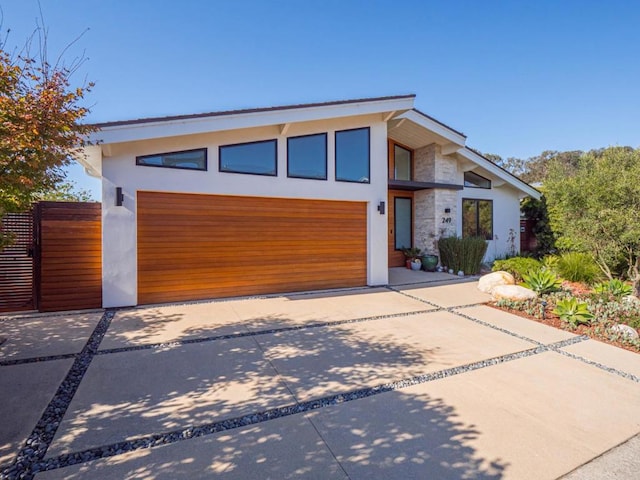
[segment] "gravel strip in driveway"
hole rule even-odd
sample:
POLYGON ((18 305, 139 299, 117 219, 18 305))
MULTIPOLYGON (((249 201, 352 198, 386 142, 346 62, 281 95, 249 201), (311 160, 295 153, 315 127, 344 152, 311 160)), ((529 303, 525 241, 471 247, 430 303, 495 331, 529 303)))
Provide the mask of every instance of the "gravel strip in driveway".
MULTIPOLYGON (((580 419, 588 418, 587 412, 580 411, 581 400, 575 396, 576 389, 583 388, 591 409, 597 404, 592 397, 600 394, 592 379, 598 379, 608 386, 605 401, 593 415, 619 420, 620 415, 606 409, 618 399, 627 411, 636 391, 640 395, 635 367, 627 370, 622 361, 599 350, 578 348, 590 340, 574 335, 552 342, 553 336, 509 322, 509 318, 495 319, 474 313, 479 303, 465 302, 463 286, 438 289, 430 300, 428 289, 386 289, 385 301, 393 301, 394 295, 405 300, 396 313, 388 304, 382 315, 358 316, 354 312, 370 312, 372 304, 358 305, 357 289, 350 298, 341 298, 340 311, 346 318, 313 320, 313 312, 304 312, 303 303, 289 306, 292 315, 259 322, 260 301, 274 298, 245 300, 254 304, 243 306, 252 328, 211 336, 203 313, 198 320, 202 334, 189 333, 169 342, 111 343, 107 349, 98 350, 114 314, 106 311, 81 353, 58 353, 74 363, 14 462, 0 467, 0 478, 75 478, 83 472, 99 472, 95 478, 133 478, 144 471, 151 476, 170 463, 177 478, 203 477, 205 470, 189 470, 196 466, 226 474, 238 467, 236 478, 266 478, 268 472, 282 472, 281 479, 290 474, 303 478, 374 478, 384 473, 420 470, 420 461, 436 462, 449 477, 456 478, 445 462, 457 457, 438 458, 437 449, 428 453, 434 458, 413 457, 403 442, 414 442, 434 428, 433 420, 454 426, 465 422, 444 399, 437 399, 446 417, 431 417, 409 399, 415 392, 446 384, 432 390, 447 392, 467 410, 474 400, 465 395, 465 390, 481 392, 486 397, 478 412, 488 412, 499 420, 500 411, 492 410, 491 383, 477 383, 479 379, 495 379, 504 396, 510 385, 498 375, 502 371, 516 377, 521 362, 542 381, 546 381, 545 371, 536 364, 543 357, 549 365, 572 366, 581 373, 568 391, 576 405, 565 403, 557 405, 557 412, 567 412, 567 427, 577 431, 563 432, 554 441, 580 439, 580 429, 607 439, 591 444, 589 452, 574 456, 578 459, 591 458, 616 439, 616 430, 602 431, 603 422, 571 424, 571 408, 578 409, 580 419), (350 419, 354 427, 351 431, 325 430, 332 422, 314 423, 313 416, 343 408, 341 415, 369 415, 365 408, 351 408, 380 398, 379 406, 387 403, 397 394, 406 400, 398 404, 418 408, 406 413, 413 419, 412 427, 402 431, 403 412, 389 412, 389 418, 350 419), (133 399, 145 396, 149 408, 136 411, 129 419, 140 427, 126 432, 108 426, 121 424, 132 411, 118 412, 119 394, 127 402, 127 387, 119 376, 99 376, 116 368, 129 370, 128 377, 141 379, 133 399), (223 388, 225 382, 234 381, 250 390, 258 402, 243 397, 244 408, 235 408, 230 396, 223 405, 207 404, 194 386, 206 376, 212 388, 223 388), (80 414, 102 397, 91 397, 91 391, 101 385, 114 391, 111 399, 102 396, 103 409, 119 421, 92 424, 98 434, 85 443, 82 431, 74 431, 80 414), (321 459, 315 465, 290 443, 282 443, 284 450, 263 447, 280 443, 288 425, 301 433, 321 459), (388 433, 394 440, 379 445, 355 427, 360 420, 383 427, 393 420, 399 431, 388 433), (173 396, 175 392, 190 400, 199 413, 191 416, 182 402, 166 403, 167 393, 154 398, 155 383, 148 390, 144 382, 155 382, 173 396), (281 395, 270 397, 241 379, 243 372, 251 372, 252 379, 271 382, 281 395), (170 360, 184 348, 185 354, 180 386, 170 360), (235 438, 233 458, 224 456, 225 443, 235 438), (262 456, 254 451, 283 456, 281 462, 262 456), (182 419, 174 424, 163 420, 159 414, 182 419), (198 351, 209 352, 205 363, 198 362, 198 351), (144 466, 145 451, 157 463, 144 466), (369 457, 349 453, 351 448, 368 452, 369 457), (347 377, 351 383, 340 380, 351 364, 353 370, 347 377), (278 470, 279 464, 290 463, 292 471, 278 470), (190 455, 190 441, 196 447, 197 459, 190 455), (242 354, 246 362, 237 363, 233 354, 242 354), (356 444, 338 444, 350 436, 356 444), (357 375, 371 370, 370 379, 357 375), (454 295, 445 302, 435 301, 448 295, 454 295), (247 445, 242 440, 243 434, 252 439, 247 445), (229 362, 226 370, 215 362, 229 362), (405 466, 392 471, 394 463, 405 466), (65 444, 65 434, 74 440, 65 444), (260 367, 267 362, 272 368, 260 367), (335 386, 327 381, 337 379, 335 386), (218 381, 215 372, 222 372, 218 381)), ((490 447, 490 459, 500 455, 490 437, 479 430, 467 439, 460 428, 460 435, 445 440, 469 450, 470 441, 490 447)), ((520 461, 512 452, 525 451, 530 439, 520 437, 521 449, 505 450, 507 457, 500 460, 502 478, 509 478, 509 464, 520 461)), ((540 398, 553 396, 555 384, 534 385, 518 380, 540 398)), ((512 421, 517 421, 522 409, 503 400, 498 404, 512 421)), ((624 441, 635 427, 640 432, 640 419, 631 415, 617 443, 624 441)), ((19 359, 30 366, 53 364, 55 355, 19 359)), ((296 296, 313 300, 314 309, 333 299, 325 293, 296 296)), ((526 405, 526 418, 514 431, 532 422, 537 405, 526 405)), ((541 465, 552 460, 534 455, 521 465, 541 465)), ((578 466, 565 459, 554 471, 568 471, 578 466)), ((0 361, 0 372, 16 365, 0 361)), ((566 447, 574 452, 580 452, 580 442, 566 447)), ((513 396, 523 403, 527 398, 526 393, 513 396)), ((556 382, 564 371, 548 376, 556 382)), ((538 446, 541 440, 534 438, 529 444, 538 446)), ((550 478, 541 467, 540 478, 550 478)), ((91 423, 97 420, 90 415, 83 417, 91 423)), ((218 302, 211 302, 213 316, 218 302)), ((551 424, 546 434, 555 435, 551 424)), ((473 292, 472 300, 481 298, 473 292)))

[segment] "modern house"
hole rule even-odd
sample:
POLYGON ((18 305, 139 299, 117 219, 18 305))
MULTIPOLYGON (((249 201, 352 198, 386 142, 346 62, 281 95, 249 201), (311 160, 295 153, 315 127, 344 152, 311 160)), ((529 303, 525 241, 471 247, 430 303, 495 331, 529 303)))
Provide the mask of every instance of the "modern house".
POLYGON ((102 123, 92 139, 97 145, 86 147, 80 160, 89 173, 102 178, 102 282, 104 307, 109 307, 352 286, 387 284, 389 267, 403 265, 402 247, 416 246, 435 252, 435 239, 444 235, 482 235, 489 241, 488 258, 519 248, 519 200, 526 196, 539 197, 539 192, 464 145, 466 136, 414 108, 414 95, 398 96, 102 123))

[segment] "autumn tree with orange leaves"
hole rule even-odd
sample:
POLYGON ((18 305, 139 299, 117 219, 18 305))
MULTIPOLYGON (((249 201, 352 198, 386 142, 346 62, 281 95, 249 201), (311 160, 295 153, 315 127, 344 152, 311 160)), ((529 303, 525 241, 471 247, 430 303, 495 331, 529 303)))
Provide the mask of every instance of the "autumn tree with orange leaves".
MULTIPOLYGON (((26 211, 37 197, 55 189, 65 178, 64 167, 71 162, 70 153, 85 144, 86 135, 94 128, 79 122, 90 112, 81 103, 94 84, 88 83, 79 87, 72 87, 70 78, 84 61, 84 56, 65 66, 61 56, 53 65, 47 60, 46 30, 39 26, 18 53, 6 48, 7 38, 0 40, 0 220, 6 212, 26 211), (31 46, 37 44, 37 52, 33 55, 31 46)), ((0 248, 9 241, 8 235, 3 236, 0 227, 0 248)))

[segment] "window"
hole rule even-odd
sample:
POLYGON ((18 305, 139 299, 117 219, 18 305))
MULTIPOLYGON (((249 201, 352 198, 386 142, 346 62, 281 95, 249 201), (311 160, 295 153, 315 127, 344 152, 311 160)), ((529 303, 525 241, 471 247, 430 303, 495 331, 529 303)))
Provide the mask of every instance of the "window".
POLYGON ((410 248, 412 245, 412 199, 408 198, 396 197, 394 200, 394 229, 395 237, 394 244, 395 250, 400 250, 404 248, 410 248))
POLYGON ((409 181, 412 180, 412 152, 398 145, 394 145, 394 179, 399 180, 405 180, 409 181))
POLYGON ((463 237, 479 236, 488 240, 493 240, 493 200, 462 199, 462 225, 463 237))
POLYGON ((370 183, 370 159, 369 128, 363 128, 359 129, 337 131, 335 134, 335 149, 336 181, 342 181, 364 183, 370 183))
POLYGON ((191 150, 172 152, 140 156, 136 156, 136 165, 184 169, 200 170, 207 171, 207 149, 196 149, 191 150))
POLYGON ((471 171, 466 171, 468 172, 464 172, 464 186, 467 187, 478 188, 491 189, 491 181, 471 171))
POLYGON ((277 176, 277 140, 270 140, 232 145, 222 146, 219 147, 219 171, 224 172, 277 176))
POLYGON ((294 137, 287 138, 287 173, 288 177, 315 179, 327 180, 327 134, 319 134, 294 137))

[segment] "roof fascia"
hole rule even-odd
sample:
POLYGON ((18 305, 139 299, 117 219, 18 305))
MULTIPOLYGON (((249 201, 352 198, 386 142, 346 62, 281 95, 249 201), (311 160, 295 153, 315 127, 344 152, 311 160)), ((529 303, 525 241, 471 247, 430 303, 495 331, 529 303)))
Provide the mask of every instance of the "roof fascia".
POLYGON ((462 134, 452 129, 430 117, 414 109, 412 109, 393 118, 398 119, 405 118, 422 127, 444 138, 450 142, 461 147, 465 145, 466 137, 462 134))
POLYGON ((175 119, 162 119, 141 123, 105 126, 91 136, 90 140, 103 145, 107 144, 213 132, 319 120, 382 113, 393 111, 404 111, 413 108, 415 96, 407 96, 397 98, 364 100, 355 102, 304 107, 300 106, 289 108, 285 107, 261 111, 232 113, 225 115, 175 119))
POLYGON ((466 147, 456 152, 462 157, 476 164, 520 191, 531 197, 540 200, 542 193, 528 184, 484 157, 478 154, 470 149, 466 147))

